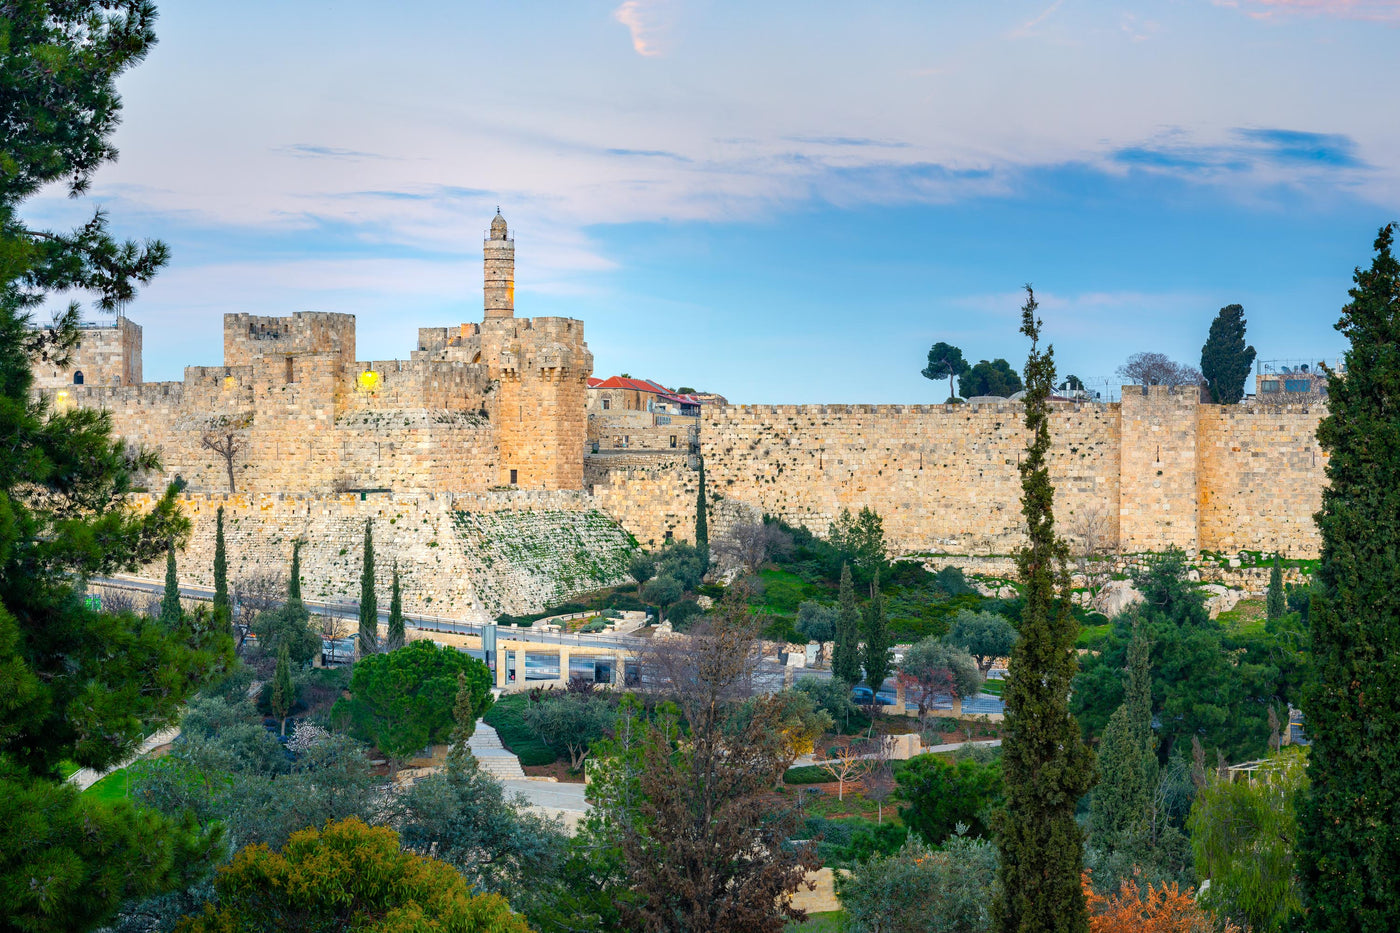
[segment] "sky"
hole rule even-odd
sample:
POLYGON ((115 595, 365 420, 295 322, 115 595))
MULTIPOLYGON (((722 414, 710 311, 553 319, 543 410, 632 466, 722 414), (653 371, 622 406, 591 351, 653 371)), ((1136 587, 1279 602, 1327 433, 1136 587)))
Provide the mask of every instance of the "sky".
POLYGON ((481 320, 481 239, 499 205, 516 239, 516 315, 582 318, 598 376, 629 374, 720 393, 737 403, 914 403, 943 401, 947 386, 919 376, 934 341, 956 344, 970 361, 1003 357, 1020 369, 1028 346, 1017 330, 1024 284, 1033 284, 1061 372, 1108 385, 1129 354, 1155 350, 1194 364, 1216 311, 1239 302, 1261 360, 1335 359, 1345 347, 1334 326, 1356 266, 1368 264, 1377 228, 1400 217, 1399 0, 1157 0, 1153 2, 880 0, 870 2, 677 0, 534 2, 307 0, 163 0, 151 57, 122 78, 121 160, 98 171, 89 196, 73 202, 54 189, 25 206, 31 222, 63 227, 102 205, 119 235, 165 240, 173 260, 126 312, 144 328, 146 380, 181 379, 184 366, 221 363, 223 313, 353 312, 360 359, 407 358, 420 327, 481 320))

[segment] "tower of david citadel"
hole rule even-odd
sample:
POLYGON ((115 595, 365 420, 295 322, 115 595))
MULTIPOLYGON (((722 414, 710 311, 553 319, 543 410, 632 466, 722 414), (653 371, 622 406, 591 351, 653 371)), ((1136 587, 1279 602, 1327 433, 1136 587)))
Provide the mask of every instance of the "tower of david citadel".
MULTIPOLYGON (((303 576, 309 599, 355 599, 364 524, 372 518, 383 586, 397 563, 409 610, 477 620, 533 611, 622 580, 633 548, 692 538, 697 498, 697 457, 705 461, 712 540, 734 521, 768 513, 822 532, 843 508, 872 507, 883 516, 889 544, 898 552, 943 555, 1008 555, 1020 541, 1018 461, 1025 446, 1020 403, 1005 401, 948 405, 734 405, 696 401, 688 418, 589 398, 593 360, 579 319, 515 316, 514 243, 498 213, 484 243, 484 308, 481 322, 421 328, 406 360, 359 360, 353 315, 316 312, 280 317, 225 315, 222 366, 188 366, 180 382, 142 382, 140 326, 122 317, 113 326, 89 327, 67 366, 37 365, 36 386, 57 407, 105 408, 118 435, 161 453, 162 473, 145 477, 145 503, 178 476, 194 531, 181 571, 189 582, 209 584, 215 510, 225 507, 231 576, 286 569, 293 540, 303 540, 303 576)), ((1091 521, 1115 551, 1279 551, 1290 557, 1314 557, 1320 542, 1312 520, 1324 482, 1325 458, 1314 437, 1324 411, 1319 401, 1203 405, 1194 389, 1129 386, 1118 403, 1054 402, 1051 469, 1061 527, 1091 521)))

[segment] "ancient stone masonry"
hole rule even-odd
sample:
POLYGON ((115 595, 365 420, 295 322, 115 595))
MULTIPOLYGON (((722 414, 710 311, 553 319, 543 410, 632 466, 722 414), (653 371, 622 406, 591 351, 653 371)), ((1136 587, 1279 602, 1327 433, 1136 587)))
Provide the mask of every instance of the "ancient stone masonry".
POLYGON ((142 383, 142 328, 128 318, 118 317, 111 325, 89 324, 81 328, 79 343, 71 352, 65 365, 38 362, 34 368, 35 386, 40 389, 67 390, 74 386, 127 386, 142 383))
MULTIPOLYGON (((635 549, 629 536, 611 519, 597 511, 589 497, 576 491, 505 491, 474 494, 401 496, 387 493, 318 496, 193 494, 185 497, 182 507, 193 522, 193 537, 180 558, 181 581, 211 587, 216 510, 224 506, 230 581, 261 573, 287 574, 293 540, 301 540, 304 597, 314 601, 351 602, 358 600, 365 522, 373 521, 376 555, 377 592, 383 609, 388 607, 393 564, 399 567, 406 611, 484 622, 505 612, 517 615, 535 612, 604 586, 625 581, 625 565, 635 549)), ((163 562, 145 569, 143 576, 158 578, 163 572, 163 562)), ((149 508, 152 498, 138 497, 137 507, 149 508)))
POLYGON ((164 471, 146 480, 153 489, 180 477, 192 492, 242 492, 328 495, 351 490, 390 490, 400 494, 472 491, 504 486, 526 489, 580 489, 586 429, 584 395, 592 364, 580 321, 566 318, 513 318, 513 245, 498 214, 486 244, 486 301, 484 322, 422 330, 411 360, 356 361, 355 318, 345 314, 311 312, 276 318, 236 313, 224 316, 224 365, 186 368, 184 382, 140 383, 140 328, 123 319, 100 339, 85 337, 84 362, 98 378, 75 385, 51 375, 39 384, 57 407, 103 408, 111 413, 115 433, 161 453, 164 471))
MULTIPOLYGON (((1020 403, 920 406, 726 406, 706 410, 701 434, 711 501, 733 500, 823 533, 842 508, 872 507, 882 514, 890 543, 897 551, 1008 555, 1021 541, 1019 460, 1025 443, 1020 403)), ((1290 557, 1315 556, 1319 544, 1310 516, 1320 505, 1325 459, 1315 439, 1320 407, 1256 404, 1221 406, 1200 404, 1193 392, 1126 386, 1121 404, 1061 403, 1053 405, 1050 466, 1060 527, 1072 536, 1080 524, 1092 522, 1111 547, 1132 553, 1176 546, 1189 550, 1278 550, 1290 557)), ((614 456, 588 458, 587 475, 597 501, 644 542, 671 535, 688 541, 693 529, 696 478, 682 458, 636 456, 629 462, 614 456)))

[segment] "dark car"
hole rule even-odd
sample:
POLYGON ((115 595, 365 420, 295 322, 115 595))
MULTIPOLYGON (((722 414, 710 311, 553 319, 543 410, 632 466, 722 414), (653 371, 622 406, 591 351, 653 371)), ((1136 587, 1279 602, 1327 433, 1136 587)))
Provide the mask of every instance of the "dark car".
POLYGON ((868 687, 863 685, 854 687, 851 694, 852 701, 858 705, 871 705, 875 704, 886 705, 894 705, 896 701, 894 695, 884 691, 877 693, 873 691, 868 687))

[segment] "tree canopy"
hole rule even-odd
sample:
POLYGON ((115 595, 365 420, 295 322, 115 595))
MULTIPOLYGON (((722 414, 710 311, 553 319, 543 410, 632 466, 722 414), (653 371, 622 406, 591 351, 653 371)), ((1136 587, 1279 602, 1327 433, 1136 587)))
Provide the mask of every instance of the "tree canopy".
POLYGON ((454 725, 454 707, 458 691, 458 671, 464 673, 472 693, 472 708, 477 719, 492 706, 490 673, 485 664, 456 649, 438 647, 432 641, 420 640, 392 652, 365 657, 354 664, 351 681, 351 698, 337 701, 331 717, 349 723, 355 734, 396 759, 406 757, 432 743, 447 741, 454 725))
POLYGON ((1023 386, 1020 376, 1004 358, 998 358, 992 361, 982 360, 968 370, 959 380, 960 395, 965 398, 980 396, 1008 397, 1022 390, 1023 386))
POLYGON ((995 659, 1009 657, 1017 637, 1016 631, 1005 617, 993 612, 967 610, 959 610, 945 639, 951 644, 961 646, 976 660, 978 668, 985 677, 995 659))
POLYGON ((1233 304, 1221 308, 1210 327, 1208 338, 1202 349, 1200 370, 1213 402, 1217 404, 1237 404, 1245 395, 1245 385, 1256 355, 1254 347, 1245 345, 1245 322, 1242 305, 1233 304))
POLYGON ((109 414, 91 409, 56 410, 32 396, 31 362, 61 362, 78 342, 81 306, 72 300, 47 329, 33 328, 29 312, 52 298, 88 296, 100 314, 123 308, 166 262, 168 250, 160 242, 120 242, 111 237, 101 210, 75 231, 34 230, 20 218, 19 205, 46 185, 62 183, 74 197, 86 191, 94 171, 117 154, 109 139, 121 112, 115 81, 154 46, 154 7, 146 1, 6 4, 2 18, 5 53, 0 54, 0 436, 0 740, 0 900, 8 923, 30 931, 88 929, 104 921, 123 898, 159 892, 206 863, 215 839, 151 811, 85 799, 59 781, 61 759, 101 770, 127 759, 147 733, 174 721, 190 693, 231 660, 231 639, 202 613, 166 624, 127 612, 105 613, 88 608, 82 596, 86 578, 147 565, 187 538, 189 524, 179 513, 173 487, 143 514, 128 505, 136 473, 157 467, 157 457, 112 440, 109 414))
POLYGON ((1202 381, 1202 373, 1194 367, 1173 361, 1164 354, 1157 352, 1141 352, 1131 355, 1126 362, 1116 370, 1119 377, 1125 379, 1134 384, 1176 386, 1199 385, 1202 381))
POLYGON ((941 341, 934 344, 928 352, 927 365, 921 372, 924 377, 931 380, 948 379, 950 397, 955 395, 953 380, 968 373, 971 367, 964 358, 961 349, 941 341))
POLYGON ((400 850, 398 835, 390 828, 368 826, 354 817, 319 829, 311 828, 295 833, 280 853, 258 844, 241 850, 215 880, 216 896, 200 916, 182 922, 176 929, 182 933, 223 933, 227 931, 353 929, 367 933, 412 930, 446 933, 528 933, 528 926, 498 894, 474 894, 463 877, 448 863, 400 850))

